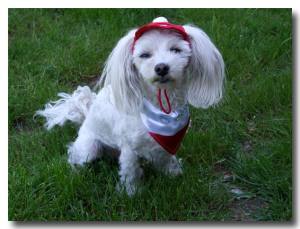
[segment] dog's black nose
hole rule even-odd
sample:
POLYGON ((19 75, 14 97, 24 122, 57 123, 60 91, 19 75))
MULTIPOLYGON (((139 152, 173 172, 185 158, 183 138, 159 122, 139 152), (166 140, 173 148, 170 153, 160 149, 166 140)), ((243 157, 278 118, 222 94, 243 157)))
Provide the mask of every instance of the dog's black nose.
POLYGON ((157 64, 155 67, 155 72, 160 76, 166 76, 164 75, 168 74, 169 70, 169 66, 163 63, 159 63, 161 64, 157 64))

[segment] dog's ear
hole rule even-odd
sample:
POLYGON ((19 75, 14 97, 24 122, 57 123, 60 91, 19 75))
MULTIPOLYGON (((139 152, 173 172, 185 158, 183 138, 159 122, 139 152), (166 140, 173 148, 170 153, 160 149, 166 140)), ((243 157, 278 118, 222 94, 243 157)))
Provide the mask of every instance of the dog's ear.
POLYGON ((110 85, 114 96, 114 101, 117 108, 122 111, 129 113, 137 111, 141 107, 142 101, 142 85, 140 77, 135 68, 133 64, 132 51, 132 47, 134 36, 136 30, 129 31, 129 33, 119 40, 117 44, 109 56, 106 62, 103 72, 101 76, 100 84, 105 86, 110 85))
POLYGON ((224 64, 222 56, 218 50, 207 35, 200 29, 196 27, 188 25, 185 25, 184 28, 188 35, 191 43, 192 53, 189 66, 189 77, 188 94, 187 94, 189 103, 195 107, 207 108, 210 106, 219 102, 223 95, 224 73, 224 64))

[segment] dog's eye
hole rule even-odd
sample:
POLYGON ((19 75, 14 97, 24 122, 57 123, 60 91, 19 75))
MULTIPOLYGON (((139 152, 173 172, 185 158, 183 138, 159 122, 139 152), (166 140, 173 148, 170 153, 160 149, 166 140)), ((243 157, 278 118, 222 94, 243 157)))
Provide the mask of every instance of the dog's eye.
POLYGON ((170 48, 170 51, 176 53, 180 53, 182 50, 178 48, 174 47, 170 48))
POLYGON ((150 58, 151 56, 151 54, 149 53, 143 53, 138 57, 143 58, 150 58))

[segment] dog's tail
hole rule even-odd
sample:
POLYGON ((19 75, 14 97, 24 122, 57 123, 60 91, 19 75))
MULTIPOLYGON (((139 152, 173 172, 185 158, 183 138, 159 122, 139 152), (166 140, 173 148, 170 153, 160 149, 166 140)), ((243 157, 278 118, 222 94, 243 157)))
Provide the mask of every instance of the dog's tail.
POLYGON ((73 93, 72 95, 65 93, 60 93, 57 95, 61 98, 56 101, 52 101, 46 104, 44 110, 38 110, 35 115, 44 116, 46 119, 45 127, 49 130, 56 125, 63 126, 67 120, 79 124, 83 122, 86 116, 91 105, 96 97, 96 93, 91 91, 91 89, 87 86, 82 87, 80 85, 73 93))

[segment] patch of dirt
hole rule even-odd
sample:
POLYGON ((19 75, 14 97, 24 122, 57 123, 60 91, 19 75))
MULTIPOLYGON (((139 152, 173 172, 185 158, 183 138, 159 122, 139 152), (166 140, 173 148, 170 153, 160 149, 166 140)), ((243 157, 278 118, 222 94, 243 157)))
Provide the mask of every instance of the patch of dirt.
POLYGON ((230 205, 229 208, 231 210, 232 214, 232 220, 235 221, 258 221, 254 217, 256 213, 263 208, 267 208, 267 203, 261 199, 254 197, 256 198, 234 200, 230 205))
POLYGON ((98 81, 99 81, 100 77, 99 75, 90 75, 88 76, 83 76, 82 79, 83 77, 83 82, 85 82, 87 84, 92 88, 95 86, 98 81))
MULTIPOLYGON (((234 186, 231 182, 235 180, 235 175, 230 171, 226 167, 224 164, 225 158, 215 163, 213 168, 215 173, 220 176, 222 180, 228 189, 231 193, 233 200, 228 207, 231 213, 231 221, 246 221, 250 222, 259 221, 256 216, 260 213, 258 212, 263 209, 268 207, 268 204, 262 199, 258 197, 251 193, 234 186)), ((252 145, 251 141, 246 141, 243 146, 244 153, 248 153, 252 151, 252 145)))
POLYGON ((216 173, 222 173, 228 170, 226 168, 224 164, 224 163, 226 160, 227 159, 222 159, 214 163, 213 168, 216 173))
POLYGON ((96 86, 97 83, 100 79, 100 75, 96 75, 97 74, 93 75, 81 75, 77 78, 71 79, 70 78, 67 82, 66 79, 60 79, 58 82, 61 84, 65 84, 69 86, 69 87, 74 89, 69 92, 70 93, 72 93, 79 85, 84 86, 89 86, 91 90, 92 89, 96 86))
POLYGON ((217 174, 222 176, 223 182, 228 182, 233 180, 234 179, 234 175, 227 169, 223 163, 225 160, 226 159, 218 161, 214 165, 214 172, 217 174))

